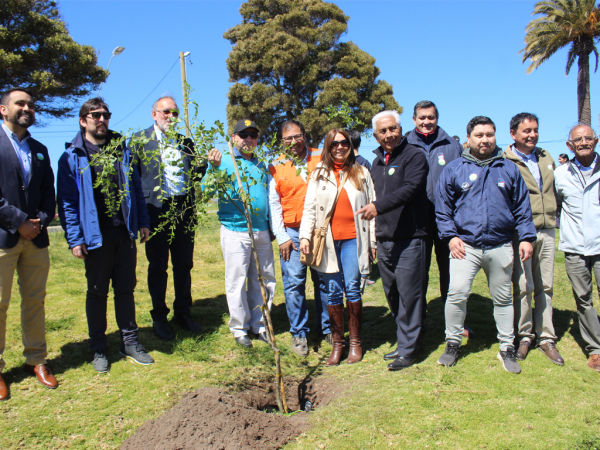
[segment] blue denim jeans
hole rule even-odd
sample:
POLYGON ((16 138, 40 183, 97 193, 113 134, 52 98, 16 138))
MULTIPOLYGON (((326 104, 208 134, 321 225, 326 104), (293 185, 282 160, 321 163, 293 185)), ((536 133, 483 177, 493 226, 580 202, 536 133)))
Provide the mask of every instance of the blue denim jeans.
POLYGON ((327 294, 327 300, 329 305, 337 305, 343 303, 344 291, 348 302, 356 302, 361 300, 361 276, 357 253, 357 245, 356 238, 352 239, 334 241, 334 245, 337 257, 338 265, 340 270, 335 273, 320 273, 321 278, 324 282, 327 294))
MULTIPOLYGON (((290 333, 295 337, 306 337, 309 331, 306 295, 307 267, 300 262, 299 241, 299 228, 286 228, 286 230, 298 250, 292 250, 289 261, 284 261, 280 258, 287 314, 290 322, 290 333)), ((325 286, 321 280, 316 270, 310 268, 311 276, 314 286, 315 307, 317 318, 317 330, 318 334, 330 334, 329 318, 327 306, 327 296, 325 292, 325 286)))

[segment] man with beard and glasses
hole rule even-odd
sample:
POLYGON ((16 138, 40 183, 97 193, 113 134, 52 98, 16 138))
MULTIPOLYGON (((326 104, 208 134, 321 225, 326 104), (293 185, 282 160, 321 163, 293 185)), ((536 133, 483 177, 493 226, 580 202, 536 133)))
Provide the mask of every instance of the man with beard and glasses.
POLYGON ((115 315, 121 338, 120 353, 138 364, 147 365, 155 362, 138 341, 138 328, 135 317, 134 291, 136 284, 137 251, 135 241, 139 230, 141 237, 140 243, 144 243, 149 235, 149 220, 138 171, 131 167, 132 153, 122 142, 118 144, 113 170, 103 173, 107 168, 94 158, 101 156, 112 141, 121 139, 120 135, 109 130, 108 126, 111 115, 108 106, 102 98, 95 97, 82 104, 79 113, 80 130, 69 147, 60 158, 57 187, 60 220, 70 249, 75 257, 84 260, 87 283, 86 310, 94 368, 102 374, 110 369, 107 354, 107 297, 110 283, 114 290, 115 315), (108 201, 116 201, 116 210, 109 208, 108 201), (103 182, 97 186, 99 177, 103 182))
POLYGON ((25 362, 24 369, 35 375, 40 383, 50 389, 56 388, 58 383, 46 365, 47 349, 45 331, 45 307, 46 285, 50 263, 48 250, 49 240, 46 228, 55 216, 55 200, 54 177, 46 147, 31 137, 28 128, 35 122, 35 104, 31 94, 26 89, 12 88, 2 94, 0 101, 0 112, 4 121, 0 129, 0 400, 8 400, 8 388, 1 375, 6 363, 2 357, 5 349, 7 311, 9 306, 14 275, 16 269, 21 299, 21 325, 25 362))
MULTIPOLYGON (((288 154, 303 164, 299 175, 296 160, 281 155, 269 168, 271 176, 269 182, 270 223, 279 245, 282 276, 287 313, 290 323, 290 332, 292 336, 292 351, 303 357, 308 356, 308 313, 306 295, 307 267, 300 262, 299 241, 299 229, 302 218, 309 176, 321 160, 321 150, 307 147, 305 129, 299 121, 290 120, 283 123, 280 128, 281 142, 288 154)), ((317 320, 317 332, 332 346, 326 291, 317 271, 311 267, 310 272, 314 287, 315 309, 317 320)))
POLYGON ((436 216, 440 239, 448 243, 450 251, 450 280, 448 296, 445 306, 446 338, 446 349, 439 359, 438 364, 451 367, 456 363, 461 342, 468 300, 475 276, 482 268, 485 272, 494 307, 494 317, 500 342, 500 351, 497 356, 506 371, 517 374, 521 372, 514 348, 514 314, 511 292, 511 281, 513 262, 513 235, 517 234, 519 245, 518 252, 522 261, 529 260, 533 251, 531 243, 536 239, 527 187, 516 165, 503 157, 503 151, 496 146, 495 125, 488 117, 476 116, 467 124, 467 136, 469 147, 460 158, 452 161, 442 173, 436 187, 436 216))
MULTIPOLYGON (((510 120, 510 133, 514 143, 505 150, 505 157, 516 164, 527 186, 537 238, 533 244, 533 256, 526 261, 521 261, 519 257, 514 257, 513 274, 513 299, 518 346, 517 360, 525 360, 534 339, 537 339, 538 348, 549 360, 558 365, 564 365, 564 361, 555 346, 556 337, 552 319, 552 306, 554 271, 556 212, 557 207, 554 189, 554 171, 556 166, 552 157, 546 150, 537 147, 539 123, 537 116, 530 113, 519 113, 510 120)), ((518 255, 519 242, 516 237, 513 241, 513 253, 518 255)))
POLYGON ((568 277, 572 285, 573 293, 576 303, 581 335, 586 344, 586 350, 589 354, 588 365, 591 369, 600 372, 600 324, 597 313, 593 305, 592 270, 600 293, 600 217, 600 164, 598 155, 595 151, 598 141, 596 134, 588 124, 578 124, 570 131, 567 146, 574 154, 574 158, 556 169, 554 176, 556 193, 561 219, 560 236, 558 249, 565 253, 565 265, 568 277))
POLYGON ((191 271, 193 267, 193 258, 195 231, 194 196, 193 182, 197 175, 201 176, 207 167, 198 165, 194 157, 195 150, 193 141, 173 131, 179 112, 175 99, 169 95, 164 95, 153 104, 152 111, 153 125, 133 136, 150 139, 143 147, 135 150, 135 161, 141 177, 142 187, 150 219, 150 229, 152 236, 145 245, 146 255, 148 262, 148 287, 152 301, 151 315, 155 334, 162 340, 171 340, 175 337, 168 324, 167 317, 170 311, 166 303, 169 255, 171 256, 175 297, 173 304, 174 315, 172 320, 186 330, 199 334, 202 329, 192 316, 191 271), (164 217, 171 211, 177 215, 174 226, 165 222, 164 217), (144 152, 145 156, 137 153, 144 152))

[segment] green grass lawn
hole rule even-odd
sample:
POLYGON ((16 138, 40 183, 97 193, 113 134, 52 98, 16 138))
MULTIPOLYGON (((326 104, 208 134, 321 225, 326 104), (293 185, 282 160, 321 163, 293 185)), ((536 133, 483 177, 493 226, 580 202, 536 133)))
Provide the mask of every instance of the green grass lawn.
MULTIPOLYGON (((565 272, 563 255, 558 252, 555 276, 554 317, 559 349, 566 362, 564 367, 555 366, 537 349, 521 365, 524 371, 517 376, 505 372, 496 358, 498 350, 492 307, 483 273, 478 274, 470 301, 467 322, 477 336, 463 344, 461 360, 451 369, 435 364, 444 347, 443 305, 439 297, 437 272, 433 263, 428 299, 429 308, 421 361, 417 365, 400 372, 388 372, 382 356, 394 347, 395 331, 380 282, 366 289, 363 334, 366 353, 363 363, 327 368, 323 365, 331 347, 311 345, 309 357, 303 359, 292 354, 278 261, 276 270, 278 277, 276 299, 272 312, 285 375, 300 378, 310 375, 336 377, 346 389, 344 395, 310 414, 311 429, 285 448, 298 449, 400 448, 481 449, 545 449, 596 448, 591 444, 600 442, 600 410, 595 400, 599 391, 600 375, 587 367, 575 314, 575 305, 565 272)), ((61 233, 51 233, 51 265, 46 308, 49 363, 61 386, 55 391, 47 390, 24 372, 19 315, 19 297, 16 282, 8 315, 5 377, 12 395, 9 401, 1 403, 0 448, 54 449, 59 448, 115 449, 144 422, 157 417, 176 403, 184 392, 210 385, 235 390, 245 383, 273 376, 273 357, 267 345, 257 342, 249 351, 236 346, 227 328, 228 314, 224 291, 224 270, 216 215, 210 213, 197 237, 193 278, 193 314, 206 330, 199 338, 177 328, 177 340, 167 344, 153 336, 150 315, 151 304, 146 281, 147 263, 142 245, 138 247, 136 303, 140 340, 157 362, 150 366, 135 365, 118 356, 119 338, 112 305, 109 299, 109 356, 112 366, 109 374, 96 374, 90 363, 85 312, 85 282, 83 262, 71 256, 61 233)), ((314 321, 312 291, 309 287, 309 313, 314 321)), ((172 302, 173 290, 169 285, 168 297, 172 302)))

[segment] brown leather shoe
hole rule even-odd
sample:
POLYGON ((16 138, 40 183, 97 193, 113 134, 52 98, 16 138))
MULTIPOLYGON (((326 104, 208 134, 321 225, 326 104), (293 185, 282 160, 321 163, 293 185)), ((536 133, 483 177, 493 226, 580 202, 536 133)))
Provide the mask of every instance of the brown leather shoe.
POLYGON ((0 401, 8 400, 9 396, 8 387, 3 379, 1 373, 0 375, 0 401))
POLYGON ((594 354, 596 355, 590 355, 587 366, 591 368, 596 371, 600 372, 600 355, 594 354))
POLYGON ((462 336, 468 339, 468 338, 472 338, 474 337, 474 333, 470 328, 465 325, 464 326, 464 330, 463 328, 462 336))
POLYGON ((516 359, 521 361, 525 360, 529 351, 531 344, 531 342, 527 340, 521 340, 517 353, 516 359))
POLYGON ((56 379, 52 374, 46 364, 34 365, 24 364, 23 368, 28 372, 32 374, 36 375, 38 382, 46 387, 50 389, 54 389, 58 387, 58 383, 56 379))
POLYGON ((561 356, 556 348, 555 344, 552 340, 540 345, 539 344, 538 349, 545 354, 548 359, 555 364, 562 366, 564 365, 564 360, 561 356))

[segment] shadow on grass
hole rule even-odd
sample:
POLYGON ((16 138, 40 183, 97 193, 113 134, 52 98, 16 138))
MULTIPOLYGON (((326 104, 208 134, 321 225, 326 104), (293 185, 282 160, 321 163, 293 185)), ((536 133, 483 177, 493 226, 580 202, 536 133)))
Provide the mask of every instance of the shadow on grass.
POLYGON ((578 317, 576 311, 564 310, 553 308, 553 324, 555 329, 555 333, 557 337, 557 344, 567 333, 571 334, 574 339, 581 349, 586 358, 589 354, 586 350, 586 344, 580 332, 578 317))

